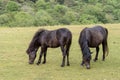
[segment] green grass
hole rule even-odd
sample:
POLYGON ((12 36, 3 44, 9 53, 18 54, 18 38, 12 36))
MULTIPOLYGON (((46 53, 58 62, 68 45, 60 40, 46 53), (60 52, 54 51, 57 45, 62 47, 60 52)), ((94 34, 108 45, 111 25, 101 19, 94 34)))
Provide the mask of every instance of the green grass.
MULTIPOLYGON (((17 28, 0 28, 0 80, 119 80, 120 78, 120 51, 119 53, 120 47, 120 24, 105 24, 107 25, 102 25, 108 28, 109 32, 109 37, 108 41, 109 45, 109 54, 106 58, 106 60, 104 63, 102 60, 102 48, 100 48, 99 60, 97 62, 93 62, 93 60, 91 60, 91 68, 92 69, 88 70, 84 67, 80 66, 82 56, 81 53, 78 43, 79 34, 82 29, 87 26, 93 26, 91 25, 85 25, 73 26, 75 25, 67 26, 57 26, 49 27, 51 26, 45 27, 37 27, 17 28), (48 51, 47 58, 47 63, 45 64, 40 64, 38 67, 36 64, 30 65, 28 63, 28 56, 25 52, 35 32, 40 28, 45 28, 51 30, 56 29, 61 27, 65 27, 70 29, 71 30, 73 35, 73 39, 70 51, 70 67, 66 66, 63 68, 60 67, 62 59, 62 56, 60 48, 50 49, 49 47, 48 51)), ((92 55, 92 59, 93 59, 95 55, 95 49, 91 49, 94 53, 92 55)), ((39 51, 36 59, 35 62, 36 63, 37 62, 39 54, 39 51)))

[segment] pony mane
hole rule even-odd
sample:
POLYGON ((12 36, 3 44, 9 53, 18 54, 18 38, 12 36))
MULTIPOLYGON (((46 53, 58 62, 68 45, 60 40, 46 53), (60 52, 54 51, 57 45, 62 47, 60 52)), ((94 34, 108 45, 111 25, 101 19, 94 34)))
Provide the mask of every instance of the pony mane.
POLYGON ((87 59, 90 55, 91 57, 90 49, 89 49, 87 40, 86 35, 87 37, 85 29, 86 29, 88 28, 84 28, 81 33, 80 38, 79 40, 81 41, 79 41, 81 49, 83 56, 84 59, 87 59))
POLYGON ((39 45, 37 41, 41 33, 45 31, 45 29, 39 29, 35 34, 32 39, 26 52, 26 53, 30 54, 29 53, 35 49, 35 47, 37 47, 39 45))
POLYGON ((34 39, 38 37, 44 30, 45 32, 45 29, 39 29, 35 34, 33 38, 34 39))

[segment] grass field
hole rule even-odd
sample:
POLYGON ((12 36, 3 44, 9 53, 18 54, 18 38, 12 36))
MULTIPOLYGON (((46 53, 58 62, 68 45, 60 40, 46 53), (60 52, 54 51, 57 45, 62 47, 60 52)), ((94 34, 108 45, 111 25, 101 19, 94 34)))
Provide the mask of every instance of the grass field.
MULTIPOLYGON (((100 50, 99 59, 97 62, 93 62, 93 59, 95 55, 95 49, 90 49, 94 52, 92 55, 91 65, 91 69, 89 70, 88 70, 84 67, 80 66, 81 60, 81 53, 80 48, 78 44, 78 40, 79 34, 82 29, 87 26, 94 26, 92 25, 85 25, 73 26, 75 25, 67 26, 56 26, 50 27, 52 26, 44 27, 33 27, 21 28, 23 27, 15 28, 0 28, 0 80, 120 80, 120 35, 120 24, 105 24, 107 25, 102 25, 109 29, 109 36, 108 40, 109 48, 109 54, 106 58, 106 60, 104 63, 102 60, 102 49, 100 46, 100 50), (56 29, 61 27, 65 27, 72 31, 73 37, 73 39, 72 44, 70 50, 70 67, 66 66, 63 68, 60 67, 62 59, 62 56, 60 48, 50 49, 48 49, 47 59, 47 63, 45 64, 40 64, 38 67, 36 64, 30 65, 28 63, 28 56, 25 52, 28 46, 28 45, 32 38, 35 32, 40 28, 45 28, 51 30, 56 29)), ((38 58, 38 56, 36 57, 35 63, 37 62, 38 58)))

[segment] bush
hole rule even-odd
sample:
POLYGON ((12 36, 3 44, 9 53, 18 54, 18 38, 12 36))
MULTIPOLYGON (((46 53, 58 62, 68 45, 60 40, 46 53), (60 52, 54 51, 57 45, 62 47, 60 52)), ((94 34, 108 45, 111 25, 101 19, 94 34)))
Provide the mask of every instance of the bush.
POLYGON ((13 1, 9 1, 6 6, 6 10, 11 12, 14 11, 19 11, 19 7, 18 3, 17 3, 13 1))
POLYGON ((7 22, 8 24, 9 19, 7 15, 3 14, 4 15, 0 15, 0 26, 2 26, 6 24, 7 22))
POLYGON ((55 0, 60 4, 64 4, 64 1, 66 0, 55 0))
POLYGON ((87 14, 82 14, 79 19, 79 22, 82 24, 93 24, 98 22, 97 18, 94 16, 87 14))
POLYGON ((4 15, 0 15, 0 26, 8 26, 10 22, 11 21, 15 18, 12 17, 14 16, 10 14, 2 14, 4 15))
POLYGON ((0 0, 0 14, 3 14, 5 11, 5 3, 2 3, 4 2, 0 0))
POLYGON ((60 6, 59 4, 55 6, 54 9, 55 11, 62 15, 64 15, 68 9, 68 7, 61 5, 60 6))
POLYGON ((67 24, 68 25, 77 20, 77 13, 71 11, 67 11, 63 17, 61 21, 62 24, 67 24))
POLYGON ((34 25, 36 26, 40 26, 53 25, 54 23, 53 24, 53 19, 46 11, 42 10, 38 11, 35 15, 34 25))
POLYGON ((115 19, 120 21, 120 9, 116 9, 115 11, 114 9, 114 15, 115 19))
POLYGON ((108 13, 112 13, 114 11, 114 7, 110 5, 106 5, 105 7, 104 5, 103 11, 108 13))
POLYGON ((15 22, 14 20, 10 25, 11 26, 23 26, 21 27, 28 26, 32 26, 34 21, 33 17, 29 14, 25 12, 17 12, 17 13, 14 18, 15 18, 15 22))
POLYGON ((33 26, 50 25, 59 25, 63 24, 67 25, 74 24, 80 24, 78 23, 84 24, 88 24, 105 23, 113 23, 120 22, 120 5, 119 0, 0 0, 0 25, 11 26, 30 26, 35 25, 33 26))
POLYGON ((45 9, 43 10, 48 9, 50 8, 49 2, 45 2, 44 0, 39 0, 36 2, 36 6, 37 10, 45 9))
POLYGON ((107 23, 113 23, 114 21, 114 16, 110 14, 106 14, 105 17, 107 21, 107 23))

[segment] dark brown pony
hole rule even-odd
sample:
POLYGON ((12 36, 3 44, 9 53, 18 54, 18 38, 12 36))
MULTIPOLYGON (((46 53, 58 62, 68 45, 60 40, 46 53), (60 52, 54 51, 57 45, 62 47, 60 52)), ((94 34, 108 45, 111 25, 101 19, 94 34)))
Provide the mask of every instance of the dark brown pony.
POLYGON ((70 31, 68 29, 64 28, 60 28, 60 29, 49 31, 50 30, 41 29, 36 32, 31 42, 30 43, 28 48, 27 51, 26 51, 29 56, 29 64, 33 64, 36 57, 36 53, 38 50, 40 46, 41 48, 41 50, 38 62, 37 63, 38 66, 41 62, 42 55, 44 54, 44 59, 43 64, 47 63, 46 62, 47 47, 48 48, 55 48, 60 47, 63 55, 63 59, 62 62, 61 67, 64 67, 65 63, 65 58, 67 55, 67 66, 71 65, 69 63, 69 51, 71 44, 72 39, 72 35, 70 31))
POLYGON ((96 26, 92 28, 85 28, 81 31, 79 39, 79 41, 78 41, 81 48, 82 53, 83 57, 83 59, 81 65, 84 65, 85 64, 87 69, 90 69, 90 64, 91 56, 91 52, 89 48, 89 47, 92 48, 96 48, 96 55, 94 61, 98 60, 99 45, 102 44, 103 50, 103 58, 102 59, 104 62, 105 58, 105 57, 106 52, 108 56, 108 47, 107 43, 108 31, 107 29, 102 27, 103 26, 96 26))

